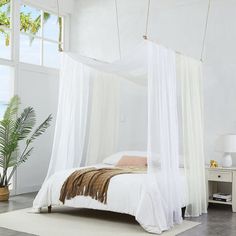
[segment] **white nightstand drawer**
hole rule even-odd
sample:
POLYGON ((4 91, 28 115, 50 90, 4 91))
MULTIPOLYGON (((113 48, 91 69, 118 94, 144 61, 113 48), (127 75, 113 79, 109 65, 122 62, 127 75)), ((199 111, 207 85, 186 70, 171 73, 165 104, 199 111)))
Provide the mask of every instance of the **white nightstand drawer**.
POLYGON ((232 174, 231 172, 217 171, 209 171, 208 174, 208 180, 211 181, 226 182, 232 182, 232 174))

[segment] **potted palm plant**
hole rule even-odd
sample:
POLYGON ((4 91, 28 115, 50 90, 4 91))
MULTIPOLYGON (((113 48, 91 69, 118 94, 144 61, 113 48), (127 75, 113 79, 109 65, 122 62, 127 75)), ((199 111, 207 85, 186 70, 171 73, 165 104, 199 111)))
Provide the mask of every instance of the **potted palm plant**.
POLYGON ((33 131, 36 121, 36 117, 34 109, 30 107, 25 108, 22 113, 18 117, 18 112, 19 108, 20 100, 18 96, 14 96, 11 100, 7 108, 3 118, 0 122, 0 201, 7 201, 9 198, 9 185, 12 178, 18 166, 19 166, 27 160, 31 154, 33 150, 32 144, 34 140, 38 137, 43 134, 50 125, 52 118, 50 114, 47 119, 34 130, 33 131), (25 143, 21 152, 19 148, 19 144, 21 141, 25 143))

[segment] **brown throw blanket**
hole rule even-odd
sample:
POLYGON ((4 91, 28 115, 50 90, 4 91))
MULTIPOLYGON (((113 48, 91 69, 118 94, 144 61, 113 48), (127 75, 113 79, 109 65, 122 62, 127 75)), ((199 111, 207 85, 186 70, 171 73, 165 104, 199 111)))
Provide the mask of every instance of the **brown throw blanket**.
POLYGON ((66 180, 63 185, 61 189, 60 197, 60 201, 64 204, 66 199, 68 200, 80 195, 89 196, 94 199, 102 203, 107 204, 107 192, 109 184, 111 178, 117 175, 123 174, 138 173, 144 173, 144 170, 137 168, 127 168, 123 169, 117 168, 103 168, 99 169, 93 168, 87 168, 85 169, 77 170, 72 173, 66 180))

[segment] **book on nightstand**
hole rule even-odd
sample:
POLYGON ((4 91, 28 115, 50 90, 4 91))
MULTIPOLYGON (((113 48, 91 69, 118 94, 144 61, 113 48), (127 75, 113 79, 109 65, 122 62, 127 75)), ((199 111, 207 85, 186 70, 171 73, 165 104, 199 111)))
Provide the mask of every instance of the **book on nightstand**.
POLYGON ((214 194, 213 195, 213 200, 225 202, 229 202, 232 201, 232 195, 231 194, 221 193, 216 193, 214 194))

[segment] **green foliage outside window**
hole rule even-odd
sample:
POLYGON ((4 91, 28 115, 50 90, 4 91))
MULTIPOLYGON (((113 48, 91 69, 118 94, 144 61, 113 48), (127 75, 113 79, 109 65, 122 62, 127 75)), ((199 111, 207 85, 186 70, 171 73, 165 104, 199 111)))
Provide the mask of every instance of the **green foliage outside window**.
MULTIPOLYGON (((8 6, 6 11, 1 11, 1 8, 0 11, 0 26, 3 26, 7 28, 10 28, 10 16, 9 18, 10 10, 10 6, 8 6)), ((4 34, 5 38, 5 45, 8 46, 9 46, 10 38, 9 33, 4 30, 5 29, 0 28, 0 33, 3 34, 4 34)), ((9 3, 11 1, 7 0, 0 0, 0 8, 9 3)))
MULTIPOLYGON (((27 13, 21 12, 20 15, 20 22, 21 22, 20 26, 20 30, 24 32, 30 33, 32 36, 30 36, 30 42, 32 43, 34 39, 33 35, 37 34, 41 27, 41 17, 40 15, 35 19, 32 18, 31 13, 27 13)), ((4 25, 4 28, 0 28, 0 33, 4 34, 5 38, 5 45, 9 47, 10 37, 9 32, 4 29, 5 28, 10 28, 10 16, 9 18, 10 12, 10 0, 0 0, 0 23, 0 27, 4 25), (6 5, 7 6, 7 10, 2 12, 1 7, 5 6, 6 5)), ((61 17, 58 18, 59 26, 59 37, 58 39, 60 43, 62 39, 62 21, 61 17)), ((44 12, 43 17, 45 23, 50 18, 50 14, 46 12, 44 12)), ((59 51, 62 51, 62 47, 59 43, 59 51)))

